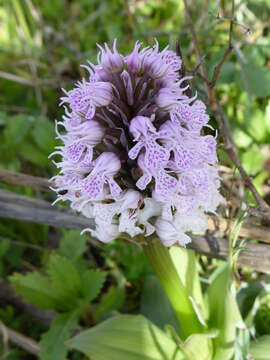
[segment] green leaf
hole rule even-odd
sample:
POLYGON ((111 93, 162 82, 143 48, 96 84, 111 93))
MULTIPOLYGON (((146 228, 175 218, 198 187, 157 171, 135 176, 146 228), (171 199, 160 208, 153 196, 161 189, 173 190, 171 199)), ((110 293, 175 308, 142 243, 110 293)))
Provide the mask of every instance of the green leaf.
POLYGON ((149 320, 162 329, 168 324, 174 327, 179 334, 180 330, 177 318, 168 298, 161 285, 160 282, 156 276, 151 275, 146 277, 144 281, 144 285, 142 294, 141 303, 140 313, 147 317, 149 320))
POLYGON ((87 248, 86 243, 86 238, 85 236, 81 236, 79 231, 73 230, 67 230, 69 231, 64 231, 64 236, 61 238, 59 248, 59 254, 64 256, 73 261, 75 261, 81 257, 83 255, 87 248))
POLYGON ((264 157, 262 154, 260 149, 255 145, 253 147, 245 152, 242 157, 242 164, 247 173, 251 175, 255 175, 263 169, 264 163, 264 157))
POLYGON ((10 242, 6 239, 0 239, 0 259, 4 256, 5 256, 8 251, 10 247, 10 242))
POLYGON ((33 163, 34 164, 41 166, 48 166, 49 164, 48 155, 46 155, 41 151, 37 148, 37 146, 32 144, 29 142, 23 142, 19 147, 20 154, 27 160, 33 163))
POLYGON ((50 283, 48 279, 42 276, 36 272, 31 272, 26 275, 22 275, 18 273, 13 274, 9 277, 9 281, 13 284, 17 293, 23 296, 25 300, 29 302, 34 304, 39 307, 49 309, 54 308, 55 300, 55 296, 51 289, 50 283))
POLYGON ((213 351, 213 346, 212 341, 211 339, 216 337, 218 333, 217 331, 213 331, 212 333, 198 334, 191 335, 191 336, 186 339, 182 348, 189 360, 208 360, 212 359, 213 351))
POLYGON ((55 135, 55 131, 53 123, 52 123, 46 118, 41 116, 36 119, 32 133, 34 137, 34 140, 39 147, 45 154, 49 154, 53 151, 56 144, 55 135))
POLYGON ((9 118, 7 122, 7 126, 5 130, 5 134, 6 140, 8 144, 12 144, 12 146, 20 144, 23 140, 28 132, 29 129, 31 125, 31 121, 30 121, 29 117, 24 114, 19 114, 9 118))
POLYGON ((198 266, 195 253, 193 250, 189 250, 174 246, 170 248, 170 254, 173 260, 174 264, 181 279, 186 289, 188 294, 194 301, 198 308, 198 309, 204 320, 206 315, 206 311, 203 297, 201 287, 198 270, 198 266), (192 281, 189 280, 192 279, 192 281))
POLYGON ((262 97, 266 97, 270 95, 270 74, 268 70, 264 67, 260 66, 250 63, 245 64, 241 63, 242 72, 242 76, 239 75, 237 82, 241 86, 244 91, 247 85, 251 93, 260 98, 262 97), (244 76, 245 82, 243 79, 244 76))
POLYGON ((248 359, 249 348, 250 340, 250 329, 246 328, 248 329, 238 329, 238 332, 235 344, 235 349, 234 360, 244 360, 248 359))
POLYGON ((57 316, 51 325, 49 331, 42 335, 42 338, 40 343, 41 349, 39 356, 41 360, 64 360, 68 352, 68 348, 64 342, 70 338, 72 330, 75 330, 78 324, 78 316, 76 312, 73 313, 63 314, 57 316))
POLYGON ((214 355, 213 360, 230 360, 234 352, 234 344, 236 336, 236 325, 240 323, 242 319, 239 313, 235 298, 233 296, 230 291, 230 287, 232 282, 232 274, 228 262, 227 265, 221 264, 222 270, 216 277, 208 289, 205 296, 208 302, 209 310, 209 315, 208 324, 209 328, 217 329, 219 333, 216 339, 214 339, 214 355))
POLYGON ((241 129, 240 128, 236 128, 233 132, 233 138, 237 146, 245 149, 249 146, 250 146, 252 142, 252 138, 241 129))
POLYGON ((141 315, 122 315, 109 319, 94 327, 81 333, 67 342, 68 347, 78 350, 82 352, 93 360, 106 360, 104 359, 116 360, 188 360, 181 349, 167 335, 141 315))
POLYGON ((81 280, 78 272, 74 264, 68 259, 60 256, 56 254, 52 254, 49 260, 47 271, 51 281, 51 288, 55 295, 57 299, 57 303, 61 310, 73 310, 76 305, 76 301, 80 294, 81 286, 81 280))
POLYGON ((15 287, 18 293, 24 296, 27 301, 31 302, 40 307, 45 308, 54 309, 58 311, 72 311, 83 303, 91 301, 97 296, 105 280, 106 273, 92 270, 87 270, 81 276, 72 261, 53 253, 50 257, 46 270, 48 277, 44 277, 36 272, 31 272, 26 275, 15 274, 10 277, 10 281, 15 287))
POLYGON ((266 335, 259 338, 255 341, 252 341, 251 343, 249 352, 254 359, 255 360, 269 360, 270 348, 270 335, 266 335))
POLYGON ((83 295, 84 299, 90 302, 91 301, 97 297, 105 281, 106 277, 106 273, 104 272, 93 270, 92 269, 85 272, 82 277, 82 287, 83 295))
POLYGON ((251 112, 249 109, 246 113, 246 117, 245 128, 247 129, 247 133, 249 134, 251 138, 255 139, 257 143, 263 143, 267 142, 267 134, 268 132, 266 120, 264 112, 258 109, 253 109, 251 112))

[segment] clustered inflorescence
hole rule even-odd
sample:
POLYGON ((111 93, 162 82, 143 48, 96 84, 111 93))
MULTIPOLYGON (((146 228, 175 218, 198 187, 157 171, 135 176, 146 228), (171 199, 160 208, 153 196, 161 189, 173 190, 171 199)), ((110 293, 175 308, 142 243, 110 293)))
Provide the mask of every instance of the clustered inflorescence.
POLYGON ((60 169, 59 174, 53 178, 57 188, 58 200, 70 200, 72 208, 87 216, 95 219, 96 228, 86 230, 103 242, 108 242, 117 237, 122 233, 127 233, 131 238, 141 234, 146 237, 156 232, 164 245, 169 246, 177 242, 184 246, 191 240, 186 233, 190 231, 198 232, 205 231, 207 227, 205 212, 215 212, 217 205, 223 200, 218 191, 220 183, 217 170, 213 165, 217 162, 215 136, 201 136, 202 127, 207 125, 209 118, 205 111, 207 107, 195 97, 189 98, 185 93, 188 87, 180 87, 189 78, 180 76, 181 58, 167 48, 160 52, 157 41, 154 47, 142 48, 142 44, 137 41, 132 52, 127 57, 118 53, 115 40, 112 51, 106 44, 104 48, 100 47, 97 66, 91 63, 85 67, 89 73, 88 78, 76 83, 75 88, 69 91, 64 90, 65 96, 61 98, 61 104, 66 104, 63 122, 56 122, 56 133, 63 142, 52 155, 61 154, 62 160, 55 165, 60 169), (65 134, 60 134, 58 129, 60 125, 65 129, 65 134))

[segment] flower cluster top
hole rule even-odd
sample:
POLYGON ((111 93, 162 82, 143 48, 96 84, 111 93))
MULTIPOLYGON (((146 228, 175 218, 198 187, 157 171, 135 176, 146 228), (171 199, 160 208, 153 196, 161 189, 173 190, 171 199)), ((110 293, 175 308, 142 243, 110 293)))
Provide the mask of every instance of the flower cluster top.
POLYGON ((207 228, 205 212, 215 212, 217 205, 223 200, 218 191, 219 181, 217 170, 213 165, 217 161, 215 136, 201 136, 201 130, 209 121, 205 105, 195 97, 189 98, 185 93, 187 88, 182 85, 189 78, 180 76, 181 58, 167 48, 160 51, 157 41, 153 47, 142 48, 142 44, 137 41, 132 52, 127 57, 118 53, 115 40, 112 50, 105 44, 98 54, 97 65, 90 63, 85 67, 89 73, 88 78, 76 83, 74 89, 68 91, 64 90, 65 95, 60 99, 65 109, 64 121, 56 123, 56 133, 63 142, 52 155, 61 155, 61 161, 55 164, 60 170, 59 174, 53 178, 57 188, 58 200, 70 200, 72 208, 87 216, 95 219, 96 229, 85 229, 102 242, 108 242, 126 232, 131 238, 138 235, 149 236, 155 232, 167 247, 177 242, 184 246, 190 241, 189 231, 200 232, 207 228), (65 130, 64 134, 59 132, 59 125, 65 130))

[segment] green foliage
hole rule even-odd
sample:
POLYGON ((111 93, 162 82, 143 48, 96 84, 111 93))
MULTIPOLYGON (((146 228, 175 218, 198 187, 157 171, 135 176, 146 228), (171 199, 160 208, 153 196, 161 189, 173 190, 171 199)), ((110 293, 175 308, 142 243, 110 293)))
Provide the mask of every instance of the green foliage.
POLYGON ((178 247, 172 247, 170 250, 170 254, 173 260, 174 264, 183 283, 186 289, 188 294, 193 300, 194 305, 196 306, 196 310, 203 323, 206 315, 205 303, 204 305, 201 287, 198 270, 198 264, 196 258, 195 252, 191 250, 182 249, 178 247), (191 283, 190 278, 193 278, 191 283))
POLYGON ((259 338, 255 341, 252 342, 250 348, 250 353, 254 360, 267 360, 269 359, 270 349, 270 335, 266 335, 264 336, 259 338))
POLYGON ((72 311, 86 303, 91 301, 97 297, 106 277, 106 273, 92 270, 87 270, 82 274, 80 274, 73 263, 68 259, 55 254, 51 254, 46 270, 46 277, 37 272, 31 272, 26 275, 22 275, 18 273, 13 274, 10 278, 10 281, 14 286, 17 292, 22 295, 28 301, 42 308, 53 309, 60 311, 72 311))
POLYGON ((118 240, 107 245, 107 247, 103 249, 105 257, 109 257, 115 261, 115 262, 123 267, 124 273, 126 279, 131 281, 143 277, 149 270, 149 265, 146 257, 144 252, 138 245, 126 242, 120 239, 116 239, 118 240))
POLYGON ((227 263, 225 267, 221 263, 222 270, 213 281, 207 290, 206 294, 206 298, 209 308, 208 327, 218 330, 218 334, 214 341, 214 353, 213 360, 230 360, 234 352, 234 344, 236 336, 236 325, 241 323, 241 318, 236 304, 235 299, 230 291, 230 289, 232 282, 232 274, 227 263))
POLYGON ((116 286, 112 285, 108 290, 102 297, 99 302, 94 309, 94 315, 97 320, 100 321, 110 316, 114 315, 116 311, 120 309, 123 306, 126 296, 125 288, 124 287, 120 285, 116 286))
POLYGON ((73 338, 67 342, 68 347, 78 350, 82 352, 94 360, 102 360, 106 359, 115 360, 154 360, 163 360, 167 359, 174 360, 186 360, 186 357, 181 349, 163 332, 157 327, 140 315, 121 315, 107 320, 93 328, 85 331, 73 338))
POLYGON ((179 333, 180 331, 178 321, 167 296, 162 287, 159 281, 156 276, 151 275, 145 278, 144 285, 142 293, 141 302, 140 312, 156 325, 163 329, 169 324, 179 333), (155 304, 155 306, 152 305, 155 304))
POLYGON ((66 347, 65 342, 71 336, 71 332, 77 328, 78 322, 78 313, 74 312, 75 313, 70 313, 58 315, 53 322, 50 327, 49 331, 43 334, 42 338, 40 342, 41 350, 40 355, 40 360, 56 360, 65 359, 68 351, 67 345, 66 347))
POLYGON ((79 231, 73 230, 67 230, 63 231, 63 236, 60 241, 59 250, 58 249, 59 254, 68 258, 69 259, 73 262, 75 262, 79 260, 85 252, 87 248, 86 242, 86 238, 85 236, 81 236, 79 231))

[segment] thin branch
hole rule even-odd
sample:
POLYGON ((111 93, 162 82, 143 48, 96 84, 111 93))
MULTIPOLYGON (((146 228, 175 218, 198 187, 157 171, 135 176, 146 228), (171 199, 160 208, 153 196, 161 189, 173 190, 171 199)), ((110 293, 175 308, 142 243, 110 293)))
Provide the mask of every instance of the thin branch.
MULTIPOLYGON (((220 14, 216 15, 212 12, 210 10, 208 13, 217 20, 219 20, 219 22, 232 21, 232 18, 222 16, 218 15, 220 14)), ((238 26, 244 29, 249 36, 251 33, 251 28, 247 26, 244 24, 238 22, 233 19, 233 24, 238 26)))
POLYGON ((234 0, 232 0, 232 5, 231 16, 229 32, 229 37, 228 46, 223 56, 217 66, 215 67, 213 75, 212 80, 209 85, 210 88, 215 88, 220 72, 226 60, 230 54, 232 50, 232 41, 233 31, 234 17, 235 5, 234 0))
POLYGON ((1 190, 0 191, 0 217, 15 219, 54 226, 81 230, 90 227, 94 228, 94 220, 85 218, 85 217, 76 215, 75 211, 62 207, 52 207, 51 204, 45 201, 33 199, 26 196, 15 194, 1 190))
POLYGON ((0 331, 2 334, 3 338, 7 339, 6 338, 18 346, 30 353, 34 355, 38 356, 40 352, 40 347, 38 343, 32 339, 21 334, 20 333, 9 328, 0 321, 0 331))
MULTIPOLYGON (((240 253, 237 259, 237 264, 241 266, 246 266, 254 269, 258 271, 263 272, 270 274, 270 254, 269 250, 270 246, 265 244, 246 243, 240 253)), ((214 257, 226 260, 228 255, 229 245, 227 239, 215 237, 213 234, 207 234, 204 236, 192 235, 192 242, 187 245, 187 249, 192 249, 201 254, 203 254, 210 258, 214 257)), ((240 241, 235 245, 240 247, 240 241)))
POLYGON ((6 182, 7 183, 25 186, 29 186, 41 191, 45 191, 46 192, 51 191, 50 186, 54 185, 47 180, 49 179, 28 175, 26 174, 13 172, 6 170, 1 169, 0 172, 0 181, 6 182))
MULTIPOLYGON (((94 223, 93 219, 89 219, 82 216, 78 216, 68 208, 58 207, 53 208, 46 201, 38 200, 0 190, 0 217, 4 217, 8 218, 34 222, 41 224, 46 224, 54 226, 81 230, 87 227, 94 229, 94 223)), ((270 272, 270 246, 261 244, 248 244, 249 252, 242 256, 240 253, 239 264, 243 264, 247 265, 250 261, 250 266, 260 271, 270 272), (261 258, 263 253, 264 259, 261 258)), ((210 257, 225 257, 228 246, 228 241, 217 238, 211 234, 211 242, 208 235, 204 236, 192 236, 193 240, 189 247, 210 257), (221 248, 223 251, 216 250, 221 248)), ((240 236, 247 237, 251 237, 261 241, 270 242, 268 227, 259 227, 247 222, 243 224, 240 232, 240 236)), ((213 216, 209 221, 211 230, 224 232, 225 229, 229 227, 229 221, 222 219, 216 222, 213 216)))

